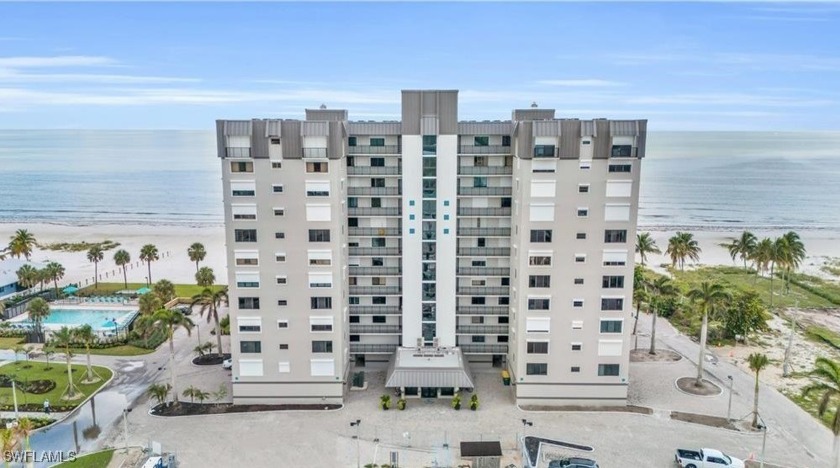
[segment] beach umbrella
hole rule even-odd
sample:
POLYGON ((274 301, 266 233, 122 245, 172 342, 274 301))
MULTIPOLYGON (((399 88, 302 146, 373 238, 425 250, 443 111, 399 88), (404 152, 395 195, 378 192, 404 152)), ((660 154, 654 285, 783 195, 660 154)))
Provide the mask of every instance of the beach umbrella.
POLYGON ((66 294, 73 294, 79 290, 79 288, 73 285, 72 285, 65 287, 62 291, 66 294))
POLYGON ((149 293, 153 290, 147 287, 143 287, 139 289, 136 292, 141 295, 149 293))

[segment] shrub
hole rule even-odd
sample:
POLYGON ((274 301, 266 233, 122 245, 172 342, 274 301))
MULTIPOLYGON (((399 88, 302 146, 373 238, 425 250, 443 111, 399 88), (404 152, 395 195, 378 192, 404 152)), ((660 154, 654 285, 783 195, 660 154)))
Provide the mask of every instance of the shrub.
POLYGON ((470 399, 470 403, 469 404, 470 408, 472 411, 476 411, 479 405, 479 400, 477 394, 473 394, 470 399))
POLYGON ((390 401, 391 399, 390 395, 385 394, 380 397, 380 406, 381 406, 383 410, 388 410, 390 407, 390 401))
POLYGON ((400 398, 397 403, 397 406, 399 410, 404 410, 406 407, 406 401, 404 398, 400 398))
POLYGON ((456 393, 453 398, 451 404, 454 410, 460 410, 461 408, 461 397, 459 393, 456 393))

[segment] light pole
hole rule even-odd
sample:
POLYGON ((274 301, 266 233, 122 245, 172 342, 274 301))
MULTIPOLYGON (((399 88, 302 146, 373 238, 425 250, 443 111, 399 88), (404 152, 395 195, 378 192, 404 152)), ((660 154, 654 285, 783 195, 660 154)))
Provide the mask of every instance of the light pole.
POLYGON ((16 389, 15 380, 15 376, 12 376, 12 381, 13 399, 15 415, 15 421, 19 420, 18 404, 17 400, 16 389))
POLYGON ((350 422, 350 426, 352 427, 356 427, 356 434, 354 438, 356 439, 357 443, 357 468, 361 468, 360 461, 360 450, 359 433, 361 421, 362 420, 358 419, 354 422, 350 422))
POLYGON ((727 423, 731 422, 731 416, 732 396, 732 392, 734 380, 731 374, 726 377, 729 381, 729 397, 728 401, 727 418, 727 423))
POLYGON ((765 458, 766 439, 767 435, 767 426, 764 424, 760 424, 759 427, 763 432, 763 436, 762 445, 761 455, 760 468, 764 468, 765 458))
POLYGON ((526 419, 521 419, 523 426, 523 438, 520 445, 520 441, 518 439, 516 444, 520 447, 520 451, 524 459, 528 459, 527 466, 531 466, 530 461, 528 458, 527 447, 526 449, 525 439, 527 436, 527 427, 533 426, 533 422, 526 419))
POLYGON ((132 411, 131 410, 130 408, 126 408, 122 410, 123 415, 124 437, 125 449, 126 455, 128 452, 128 433, 127 414, 132 411))

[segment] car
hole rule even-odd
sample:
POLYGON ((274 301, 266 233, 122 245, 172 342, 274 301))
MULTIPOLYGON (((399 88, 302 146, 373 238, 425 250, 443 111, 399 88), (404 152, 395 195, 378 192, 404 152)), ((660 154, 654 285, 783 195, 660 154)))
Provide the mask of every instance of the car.
POLYGON ((225 359, 222 364, 222 368, 227 370, 232 368, 232 359, 225 359))
POLYGON ((731 457, 716 449, 703 448, 698 450, 680 449, 676 449, 675 461, 679 467, 684 468, 745 468, 745 462, 734 457, 731 457))
POLYGON ((182 306, 176 306, 176 307, 172 309, 186 316, 193 314, 192 313, 192 307, 184 305, 180 305, 182 306))
POLYGON ((574 457, 564 459, 551 461, 548 466, 550 468, 598 468, 598 465, 596 461, 591 459, 574 457))

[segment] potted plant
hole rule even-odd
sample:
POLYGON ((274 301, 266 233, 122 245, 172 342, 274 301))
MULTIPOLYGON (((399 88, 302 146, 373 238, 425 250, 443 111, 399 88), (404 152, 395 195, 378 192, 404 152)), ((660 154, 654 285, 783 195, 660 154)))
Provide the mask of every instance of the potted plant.
POLYGON ((460 410, 461 408, 461 399, 460 394, 456 393, 453 398, 451 403, 453 408, 456 410, 460 410))
POLYGON ((383 410, 388 410, 390 407, 390 402, 391 398, 390 395, 385 394, 380 397, 380 404, 383 410))
POLYGON ((407 401, 403 398, 400 398, 397 403, 397 406, 399 410, 404 410, 406 406, 407 401))
POLYGON ((479 400, 477 394, 473 394, 470 399, 470 403, 469 404, 470 408, 472 411, 476 411, 478 407, 479 403, 479 400))

